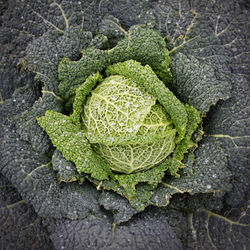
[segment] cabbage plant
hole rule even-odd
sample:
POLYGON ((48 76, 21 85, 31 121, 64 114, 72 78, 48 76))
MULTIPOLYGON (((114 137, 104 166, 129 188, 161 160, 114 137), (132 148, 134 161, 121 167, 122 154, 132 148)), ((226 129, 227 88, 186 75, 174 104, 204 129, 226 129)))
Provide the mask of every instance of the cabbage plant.
MULTIPOLYGON (((165 39, 155 30, 145 25, 133 25, 127 32, 117 23, 114 29, 119 29, 124 34, 111 42, 109 38, 103 34, 94 35, 89 32, 85 32, 78 26, 67 29, 63 35, 50 31, 27 47, 26 62, 30 71, 36 72, 36 78, 43 82, 42 96, 15 120, 22 141, 28 141, 31 149, 43 155, 34 160, 42 163, 37 166, 32 161, 24 167, 30 166, 31 174, 24 181, 34 183, 35 187, 28 191, 24 187, 24 193, 38 211, 44 215, 53 213, 57 217, 81 218, 90 214, 102 214, 99 210, 101 205, 108 210, 114 210, 114 220, 118 222, 127 220, 134 214, 145 209, 148 205, 167 206, 173 194, 187 192, 191 193, 210 192, 217 190, 227 190, 230 186, 228 180, 230 173, 225 166, 226 161, 225 156, 218 144, 208 142, 199 147, 199 142, 203 136, 202 125, 202 118, 213 104, 221 98, 228 98, 228 83, 217 79, 216 72, 212 66, 202 64, 195 59, 168 49, 165 39), (206 150, 213 153, 213 158, 206 159, 206 150), (214 176, 220 176, 220 182, 214 182, 214 176), (110 199, 115 199, 115 203, 110 203, 110 199)), ((101 26, 108 27, 118 21, 108 16, 101 26)))
MULTIPOLYGON (((5 249, 13 249, 17 246, 22 249, 38 248, 43 249, 134 248, 166 249, 166 241, 172 249, 191 248, 244 248, 248 239, 246 233, 248 210, 246 196, 249 187, 247 162, 248 138, 248 74, 246 33, 248 22, 247 7, 244 0, 229 1, 153 1, 143 0, 127 1, 121 0, 99 1, 53 0, 45 1, 6 1, 1 11, 1 39, 0 148, 0 168, 1 246, 5 249), (113 130, 116 121, 123 118, 116 108, 95 97, 116 88, 104 88, 111 78, 134 85, 131 90, 137 101, 139 91, 146 97, 151 96, 150 111, 143 105, 148 113, 141 122, 128 128, 124 120, 118 123, 118 131, 113 130), (133 81, 134 74, 123 76, 129 62, 144 71, 133 81), (96 102, 109 111, 101 120, 102 124, 107 117, 109 128, 102 125, 98 119, 103 115, 101 107, 93 112, 96 102), (174 144, 168 143, 160 144, 172 130, 174 144), (155 152, 160 153, 157 147, 164 150, 164 154, 151 157, 155 152), (163 119, 165 126, 151 126, 163 119), (142 165, 139 161, 145 162, 145 169, 132 170, 142 165), (122 159, 123 168, 116 169, 118 165, 117 161, 122 159), (118 224, 124 221, 129 222, 118 225, 112 231, 112 223, 118 224), (112 71, 119 66, 124 68, 118 72, 112 71), (145 85, 150 78, 147 73, 155 80, 145 85), (132 160, 136 152, 138 161, 132 160), (145 212, 135 215, 149 206, 145 212), (12 97, 10 91, 16 89, 12 97), (144 76, 146 80, 139 81, 144 76)), ((105 99, 134 115, 135 108, 123 91, 123 96, 114 94, 105 99), (117 100, 122 96, 127 102, 117 100)))
POLYGON ((140 211, 144 209, 145 203, 152 197, 152 192, 158 185, 167 173, 176 178, 180 177, 178 170, 185 167, 184 160, 185 154, 192 153, 198 140, 192 138, 194 132, 202 134, 200 126, 201 119, 198 111, 192 106, 183 104, 166 85, 173 80, 170 68, 171 60, 163 39, 157 32, 144 26, 132 26, 129 32, 129 36, 118 42, 117 46, 109 50, 89 49, 82 51, 83 57, 77 62, 64 58, 59 65, 58 70, 61 81, 59 88, 61 96, 69 100, 65 103, 70 114, 67 115, 53 111, 47 111, 45 115, 37 119, 40 126, 46 131, 55 147, 61 152, 66 159, 74 163, 79 174, 87 174, 86 178, 94 182, 106 180, 106 184, 98 184, 105 188, 110 184, 109 188, 128 198, 133 207, 140 211), (140 182, 147 186, 142 195, 137 192, 136 187, 140 182), (137 34, 142 34, 139 38, 137 34), (85 81, 78 85, 81 81, 85 81))

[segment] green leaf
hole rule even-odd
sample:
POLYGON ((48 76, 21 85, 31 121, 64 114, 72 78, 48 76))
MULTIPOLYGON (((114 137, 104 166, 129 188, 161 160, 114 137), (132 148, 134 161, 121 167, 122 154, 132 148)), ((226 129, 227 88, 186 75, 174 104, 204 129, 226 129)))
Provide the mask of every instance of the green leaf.
POLYGON ((29 45, 26 50, 27 56, 26 54, 27 65, 29 70, 36 73, 36 77, 41 81, 46 83, 44 89, 44 90, 49 91, 54 91, 58 96, 58 81, 57 68, 59 63, 63 57, 77 58, 79 56, 80 50, 84 49, 90 46, 92 41, 93 37, 91 32, 85 32, 79 27, 72 27, 66 30, 63 34, 59 32, 54 31, 50 31, 46 33, 41 37, 29 45))
MULTIPOLYGON (((202 120, 200 116, 198 111, 194 108, 193 107, 186 104, 185 106, 188 117, 187 130, 185 137, 176 147, 173 156, 173 158, 177 159, 181 161, 183 160, 185 154, 192 148, 194 152, 194 149, 198 146, 192 139, 192 137, 194 133, 197 129, 202 120)), ((200 133, 202 132, 200 131, 199 131, 200 133)))
POLYGON ((108 176, 113 174, 112 173, 109 168, 97 154, 93 152, 92 148, 87 140, 85 133, 79 129, 76 125, 74 125, 69 117, 65 115, 51 111, 47 111, 45 116, 41 117, 37 119, 40 126, 46 131, 50 138, 52 142, 57 148, 64 156, 67 160, 71 160, 76 164, 77 170, 80 173, 84 172, 85 173, 91 174, 92 177, 101 180, 108 179, 108 176))
MULTIPOLYGON (((99 181, 89 177, 85 177, 97 185, 97 189, 112 190, 124 197, 125 197, 132 207, 138 211, 143 211, 151 202, 150 200, 153 194, 153 191, 162 180, 165 174, 166 170, 170 172, 173 176, 178 177, 177 171, 184 166, 181 162, 174 159, 168 159, 158 166, 144 172, 134 173, 128 175, 126 174, 117 174, 110 180, 99 181)), ((113 199, 111 194, 105 194, 105 192, 102 197, 106 197, 104 201, 113 199)), ((107 206, 114 210, 113 205, 107 206)), ((120 218, 120 215, 117 215, 117 218, 120 218)), ((121 213, 120 209, 117 213, 121 213)))
POLYGON ((174 144, 175 132, 177 132, 173 129, 170 129, 157 134, 137 135, 129 135, 127 136, 125 135, 117 137, 110 136, 106 136, 87 134, 87 138, 91 144, 103 144, 106 146, 117 146, 138 145, 144 145, 151 144, 159 140, 161 140, 167 137, 168 138, 170 143, 174 144))
POLYGON ((127 135, 135 135, 138 131, 145 118, 150 111, 152 106, 156 103, 156 99, 150 95, 143 89, 139 88, 132 80, 121 76, 114 75, 107 78, 93 90, 84 107, 84 123, 90 135, 116 137, 127 135))
POLYGON ((60 183, 63 182, 69 182, 78 181, 80 184, 83 183, 85 178, 83 174, 79 174, 77 171, 76 167, 73 162, 67 161, 61 153, 60 151, 56 150, 55 150, 52 157, 52 167, 56 174, 58 182, 60 183))
POLYGON ((172 76, 170 70, 170 58, 168 52, 165 47, 165 42, 161 36, 157 32, 142 25, 132 26, 131 28, 123 40, 119 41, 115 47, 109 50, 101 50, 97 48, 89 48, 82 50, 82 58, 78 61, 72 61, 68 58, 64 57, 58 67, 60 83, 58 87, 60 95, 66 100, 75 94, 75 89, 85 81, 88 76, 106 68, 108 65, 132 59, 139 61, 144 65, 148 64, 156 71, 163 80, 169 81, 172 76))
POLYGON ((84 103, 87 96, 97 83, 102 81, 102 77, 99 72, 94 75, 90 75, 86 80, 80 87, 76 89, 76 94, 74 99, 73 108, 73 114, 69 117, 73 120, 71 121, 80 128, 81 128, 81 117, 83 106, 84 103))
POLYGON ((194 164, 191 171, 188 172, 186 176, 182 174, 180 178, 167 179, 166 181, 159 185, 158 189, 157 189, 152 197, 151 202, 156 205, 167 205, 169 201, 173 194, 179 193, 183 193, 187 192, 191 194, 200 193, 214 192, 229 191, 232 187, 230 183, 231 172, 228 170, 227 165, 226 155, 224 151, 221 147, 215 140, 207 137, 195 152, 195 159, 194 164))
POLYGON ((125 62, 116 64, 109 66, 106 70, 106 75, 114 75, 116 74, 125 76, 134 80, 138 86, 144 87, 147 92, 156 98, 170 116, 174 124, 179 135, 178 141, 184 138, 186 132, 187 118, 187 114, 184 106, 165 85, 159 79, 153 71, 148 65, 144 67, 140 63, 130 60, 125 62))
POLYGON ((70 59, 65 57, 58 66, 58 72, 60 83, 58 87, 60 95, 67 101, 71 96, 75 95, 75 91, 77 87, 84 83, 89 75, 99 72, 106 68, 109 64, 108 51, 94 48, 89 48, 82 51, 83 57, 78 61, 70 61, 70 59))
MULTIPOLYGON (((93 145, 93 147, 100 156, 107 161, 111 169, 123 173, 130 173, 148 169, 161 162, 172 152, 175 146, 175 137, 176 131, 169 126, 171 122, 164 110, 159 104, 155 105, 156 99, 150 95, 143 89, 138 87, 132 79, 117 75, 114 75, 107 78, 91 92, 91 96, 87 100, 84 110, 83 120, 87 131, 87 138, 93 145)), ((82 108, 82 104, 78 107, 82 108)))
POLYGON ((164 136, 156 137, 158 136, 153 136, 154 141, 150 143, 146 144, 148 138, 143 136, 137 138, 139 143, 138 145, 136 142, 136 136, 132 142, 132 145, 128 140, 128 144, 122 145, 124 144, 112 145, 100 144, 94 145, 95 150, 101 157, 107 161, 111 169, 117 172, 129 174, 151 168, 162 162, 167 156, 173 152, 175 144, 175 130, 171 130, 164 133, 164 136))
POLYGON ((136 189, 136 185, 141 182, 143 182, 147 183, 152 186, 152 189, 155 189, 157 186, 162 180, 164 176, 166 171, 173 168, 178 170, 179 168, 183 166, 184 165, 180 162, 173 159, 166 159, 163 163, 147 171, 143 172, 135 173, 128 175, 124 174, 116 175, 114 177, 124 189, 125 191, 124 195, 130 200, 132 200, 137 194, 136 189))
POLYGON ((228 81, 218 79, 216 74, 216 70, 213 66, 202 63, 194 57, 190 56, 188 57, 181 53, 177 53, 171 57, 172 61, 171 66, 171 70, 173 74, 173 82, 168 85, 170 89, 174 91, 178 97, 183 102, 193 106, 201 112, 199 113, 207 113, 212 105, 215 105, 219 99, 228 99, 230 96, 230 91, 231 87, 228 81))
POLYGON ((172 77, 170 70, 170 59, 169 55, 164 39, 157 32, 152 29, 146 28, 145 25, 133 25, 129 30, 124 39, 118 42, 117 46, 110 50, 110 64, 126 61, 132 59, 142 63, 142 65, 150 65, 163 80, 169 81, 172 77))
POLYGON ((39 38, 30 43, 26 50, 26 60, 28 69, 36 74, 36 79, 44 83, 45 83, 42 90, 42 98, 38 99, 30 109, 20 118, 19 129, 23 139, 32 143, 33 148, 41 152, 48 152, 49 148, 47 135, 42 130, 36 122, 36 117, 43 115, 48 110, 53 110, 57 112, 63 112, 63 100, 59 97, 58 86, 58 80, 57 67, 63 56, 67 56, 73 59, 78 57, 80 50, 89 46, 94 39, 90 32, 83 32, 80 27, 71 27, 62 34, 60 31, 49 31, 39 38))

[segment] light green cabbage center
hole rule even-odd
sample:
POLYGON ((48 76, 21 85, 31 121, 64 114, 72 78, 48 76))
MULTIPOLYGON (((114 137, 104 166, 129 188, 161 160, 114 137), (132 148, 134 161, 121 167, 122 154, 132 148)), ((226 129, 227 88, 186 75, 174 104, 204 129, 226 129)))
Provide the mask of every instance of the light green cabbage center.
POLYGON ((144 89, 138 87, 134 81, 128 78, 117 75, 109 76, 93 90, 88 98, 84 107, 83 118, 84 124, 87 130, 89 140, 96 152, 100 154, 108 163, 114 171, 128 174, 134 172, 148 169, 162 162, 173 150, 175 146, 175 136, 176 132, 170 119, 161 105, 157 103, 155 98, 147 93, 144 89))

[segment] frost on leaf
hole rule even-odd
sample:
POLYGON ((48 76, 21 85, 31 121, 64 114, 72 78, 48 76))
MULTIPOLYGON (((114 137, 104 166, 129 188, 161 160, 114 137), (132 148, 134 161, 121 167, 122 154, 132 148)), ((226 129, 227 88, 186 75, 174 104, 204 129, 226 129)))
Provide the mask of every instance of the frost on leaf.
POLYGON ((135 82, 122 76, 115 75, 107 78, 93 91, 91 92, 91 96, 84 107, 84 118, 85 125, 89 133, 94 133, 95 135, 116 136, 127 134, 135 135, 141 126, 145 118, 150 111, 151 107, 155 104, 155 98, 148 94, 142 89, 137 87, 135 82))
MULTIPOLYGON (((146 92, 144 87, 137 84, 136 80, 115 74, 106 78, 95 90, 93 90, 84 107, 84 112, 83 119, 88 135, 87 137, 92 144, 98 154, 107 161, 112 170, 123 173, 130 173, 148 169, 162 162, 173 150, 175 146, 175 137, 176 131, 172 128, 170 119, 160 104, 156 104, 156 98, 146 92)), ((128 65, 136 61, 126 61, 125 64, 128 65)), ((158 79, 156 75, 153 76, 158 79)))
POLYGON ((81 173, 81 172, 88 173, 93 177, 100 180, 107 179, 109 174, 110 174, 110 170, 99 156, 93 152, 89 144, 83 131, 79 131, 79 128, 75 125, 74 125, 69 117, 65 115, 51 111, 47 111, 44 117, 38 118, 38 122, 41 127, 46 131, 50 138, 52 142, 63 154, 66 159, 73 161, 76 165, 78 172, 81 173))

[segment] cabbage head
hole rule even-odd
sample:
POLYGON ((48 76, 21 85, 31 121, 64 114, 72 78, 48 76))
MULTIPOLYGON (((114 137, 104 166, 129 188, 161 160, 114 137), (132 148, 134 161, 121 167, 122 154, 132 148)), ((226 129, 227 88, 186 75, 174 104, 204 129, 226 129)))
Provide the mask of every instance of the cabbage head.
POLYGON ((170 118, 160 104, 156 103, 156 98, 146 92, 143 88, 137 87, 136 83, 132 79, 117 75, 113 75, 106 78, 98 87, 93 90, 84 107, 83 118, 84 123, 89 135, 93 142, 93 147, 100 156, 107 161, 112 170, 123 173, 130 173, 148 169, 162 162, 173 150, 175 146, 175 136, 176 132, 170 118))

